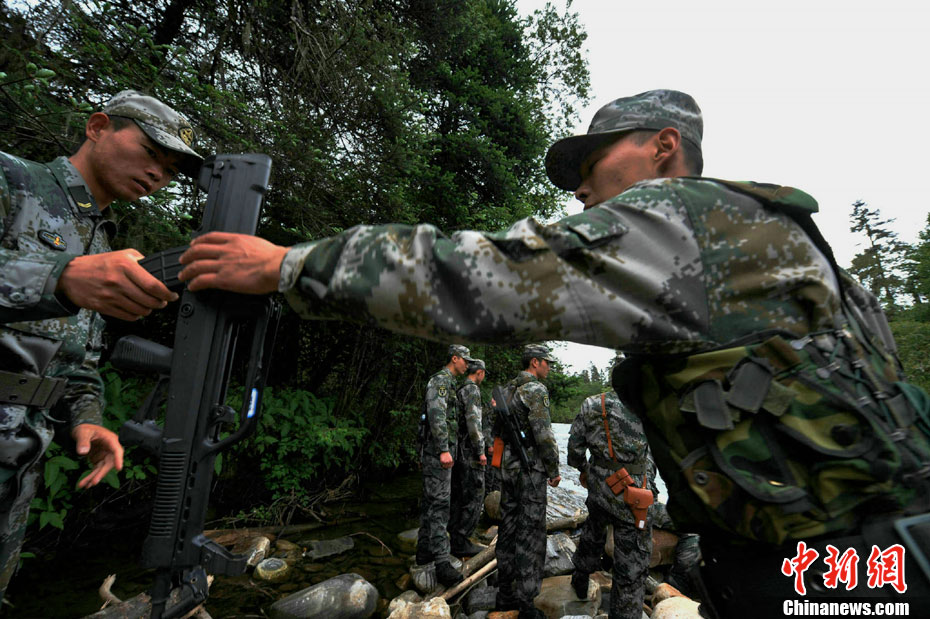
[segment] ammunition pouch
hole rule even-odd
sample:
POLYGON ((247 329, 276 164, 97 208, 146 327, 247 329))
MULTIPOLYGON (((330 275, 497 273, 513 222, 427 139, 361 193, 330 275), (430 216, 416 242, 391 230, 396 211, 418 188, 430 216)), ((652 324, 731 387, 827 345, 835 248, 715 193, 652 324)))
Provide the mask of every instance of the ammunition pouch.
POLYGON ((632 486, 634 482, 631 476, 625 468, 621 468, 606 478, 606 482, 610 488, 614 495, 618 495, 625 490, 628 486, 632 486))
POLYGON ((13 373, 0 370, 0 403, 19 405, 44 409, 52 408, 65 392, 67 380, 62 378, 42 377, 13 373))

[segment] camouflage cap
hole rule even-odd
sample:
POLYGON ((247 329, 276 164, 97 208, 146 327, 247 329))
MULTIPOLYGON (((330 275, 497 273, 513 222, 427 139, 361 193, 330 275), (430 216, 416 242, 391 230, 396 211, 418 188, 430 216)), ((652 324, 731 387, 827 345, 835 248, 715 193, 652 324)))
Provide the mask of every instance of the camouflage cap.
POLYGON ((472 359, 469 363, 468 369, 468 373, 474 373, 478 370, 485 370, 486 372, 486 367, 484 361, 480 359, 472 359))
POLYGON ((189 176, 196 178, 204 158, 193 150, 194 130, 187 118, 157 99, 134 90, 124 90, 114 95, 102 110, 108 115, 133 119, 146 135, 160 146, 183 155, 178 167, 181 171, 189 176))
POLYGON ((471 356, 470 350, 466 347, 462 345, 450 345, 448 351, 448 356, 458 356, 471 364, 474 360, 471 356))
POLYGON ((543 359, 552 362, 558 361, 552 356, 550 349, 546 346, 541 344, 529 344, 524 347, 523 352, 523 358, 534 358, 543 359))
POLYGON ((545 158, 545 168, 550 180, 559 188, 570 191, 576 190, 582 181, 580 173, 581 165, 590 154, 623 132, 641 129, 657 131, 669 127, 677 129, 683 137, 700 149, 703 131, 703 122, 700 108, 691 96, 683 92, 662 89, 649 91, 630 97, 617 99, 600 108, 593 118, 586 134, 568 137, 558 141, 551 146, 545 158))

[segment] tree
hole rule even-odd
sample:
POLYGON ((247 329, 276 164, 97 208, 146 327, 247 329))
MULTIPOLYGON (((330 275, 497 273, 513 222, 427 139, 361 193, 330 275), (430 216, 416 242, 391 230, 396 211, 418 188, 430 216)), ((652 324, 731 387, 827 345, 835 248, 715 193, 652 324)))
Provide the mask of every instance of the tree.
POLYGON ((905 289, 905 281, 901 270, 904 265, 909 245, 899 240, 897 233, 887 227, 894 219, 882 219, 878 209, 870 209, 865 202, 858 200, 853 204, 851 232, 864 234, 868 241, 868 246, 853 258, 849 271, 854 276, 868 289, 885 304, 886 310, 892 311, 898 307, 900 296, 905 289))

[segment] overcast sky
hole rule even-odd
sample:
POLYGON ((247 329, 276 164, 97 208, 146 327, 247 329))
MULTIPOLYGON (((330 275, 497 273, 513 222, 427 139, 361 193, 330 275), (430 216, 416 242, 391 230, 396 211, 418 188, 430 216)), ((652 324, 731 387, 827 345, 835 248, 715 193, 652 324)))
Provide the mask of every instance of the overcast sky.
MULTIPOLYGON (((583 109, 575 133, 583 133, 598 108, 614 99, 657 88, 679 89, 694 96, 704 113, 704 175, 733 180, 753 180, 797 187, 812 195, 821 205, 815 220, 831 243, 840 266, 847 266, 864 241, 848 231, 853 201, 860 199, 895 221, 891 226, 905 242, 914 242, 926 223, 930 200, 925 190, 930 138, 930 90, 927 65, 930 58, 930 11, 927 3, 907 0, 820 0, 765 2, 718 0, 708 1, 576 0, 572 5, 588 35, 586 53, 591 73, 591 104, 583 109)), ((593 360, 601 368, 612 358, 612 351, 572 344, 558 351, 559 358, 573 370, 581 370, 593 360)), ((546 3, 538 0, 517 0, 518 10, 524 15, 546 3)), ((553 3, 563 9, 564 0, 553 3)))

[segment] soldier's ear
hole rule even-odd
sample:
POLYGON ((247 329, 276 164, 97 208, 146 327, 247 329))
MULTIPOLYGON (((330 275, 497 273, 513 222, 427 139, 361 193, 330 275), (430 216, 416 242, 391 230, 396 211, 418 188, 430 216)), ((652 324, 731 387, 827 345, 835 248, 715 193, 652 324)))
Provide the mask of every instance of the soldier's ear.
POLYGON ((107 114, 100 112, 94 112, 88 119, 85 128, 85 135, 87 139, 93 142, 97 142, 105 130, 110 126, 112 122, 107 114))

